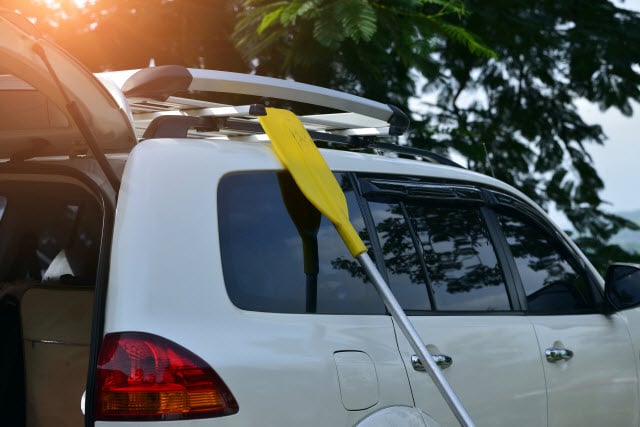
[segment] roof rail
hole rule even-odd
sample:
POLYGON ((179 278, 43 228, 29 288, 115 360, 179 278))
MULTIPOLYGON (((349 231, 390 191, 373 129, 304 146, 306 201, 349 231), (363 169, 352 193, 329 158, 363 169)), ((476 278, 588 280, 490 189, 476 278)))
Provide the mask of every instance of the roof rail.
POLYGON ((131 111, 135 128, 143 138, 174 137, 186 137, 192 135, 191 130, 195 130, 195 135, 202 138, 218 138, 251 139, 256 134, 265 134, 255 117, 264 114, 264 106, 257 104, 242 106, 234 106, 176 96, 186 93, 196 91, 250 95, 259 98, 272 98, 315 105, 341 111, 337 113, 298 116, 314 140, 345 146, 354 149, 369 149, 425 158, 437 163, 462 167, 448 158, 435 153, 411 147, 375 141, 375 136, 398 136, 405 133, 409 125, 409 118, 397 107, 338 91, 293 81, 254 75, 213 70, 193 69, 175 65, 167 65, 135 70, 99 73, 99 77, 107 77, 124 93, 131 111))

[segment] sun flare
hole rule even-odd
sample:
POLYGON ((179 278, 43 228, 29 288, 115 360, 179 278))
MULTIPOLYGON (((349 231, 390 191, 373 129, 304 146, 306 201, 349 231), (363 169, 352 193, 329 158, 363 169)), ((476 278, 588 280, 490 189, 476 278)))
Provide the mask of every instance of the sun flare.
MULTIPOLYGON (((53 9, 58 9, 62 6, 61 5, 59 0, 44 0, 44 3, 48 8, 53 9)), ((73 4, 78 8, 84 8, 89 0, 73 0, 73 4)))

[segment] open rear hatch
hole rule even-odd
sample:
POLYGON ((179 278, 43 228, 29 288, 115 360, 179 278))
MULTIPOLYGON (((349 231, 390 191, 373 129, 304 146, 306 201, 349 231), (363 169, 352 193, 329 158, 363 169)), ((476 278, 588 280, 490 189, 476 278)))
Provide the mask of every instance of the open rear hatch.
POLYGON ((42 37, 31 23, 23 17, 7 10, 0 10, 0 159, 16 159, 41 156, 73 155, 86 153, 91 149, 96 157, 112 152, 127 152, 137 143, 134 131, 125 109, 127 105, 118 102, 98 79, 81 64, 58 46, 42 37), (76 115, 71 112, 75 107, 76 115))

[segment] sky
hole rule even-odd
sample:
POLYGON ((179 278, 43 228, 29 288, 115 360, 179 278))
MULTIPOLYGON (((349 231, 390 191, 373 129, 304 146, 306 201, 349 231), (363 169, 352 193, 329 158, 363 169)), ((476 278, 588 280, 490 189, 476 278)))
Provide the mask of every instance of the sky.
MULTIPOLYGON (((640 184, 640 103, 633 104, 634 114, 630 117, 625 117, 619 111, 612 109, 604 113, 600 112, 596 106, 585 103, 578 103, 578 107, 584 120, 588 123, 597 123, 601 125, 608 138, 603 146, 593 146, 588 149, 593 158, 596 170, 605 184, 605 188, 601 194, 602 199, 612 203, 608 210, 618 213, 634 210, 640 210, 640 195, 638 191, 640 184)), ((615 2, 627 9, 640 11, 640 0, 627 0, 623 2, 615 2)))
POLYGON ((579 103, 578 108, 586 122, 600 124, 608 138, 602 146, 591 145, 588 150, 593 159, 597 172, 605 184, 605 188, 601 193, 601 198, 612 204, 606 210, 618 213, 635 210, 640 210, 640 196, 638 190, 640 183, 640 104, 633 104, 634 114, 630 117, 624 117, 619 111, 612 109, 602 114, 596 106, 585 103, 579 103))

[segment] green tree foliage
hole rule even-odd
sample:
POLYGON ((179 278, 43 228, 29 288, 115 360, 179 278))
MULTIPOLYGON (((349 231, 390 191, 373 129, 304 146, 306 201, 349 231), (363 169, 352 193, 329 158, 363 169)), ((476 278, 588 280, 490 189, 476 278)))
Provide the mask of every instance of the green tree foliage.
POLYGON ((432 68, 435 64, 427 57, 433 50, 433 37, 436 33, 454 40, 479 56, 490 57, 496 55, 462 27, 445 21, 448 16, 460 17, 467 12, 460 0, 411 0, 389 1, 337 0, 303 0, 289 1, 245 0, 242 4, 241 11, 234 35, 237 44, 247 61, 257 59, 256 69, 260 74, 290 76, 303 81, 362 93, 376 99, 392 99, 402 106, 415 92, 415 85, 409 74, 416 64, 432 68))
POLYGON ((425 84, 425 90, 437 96, 424 116, 426 137, 414 143, 435 146, 443 143, 463 154, 472 168, 485 172, 495 171, 496 176, 520 188, 545 208, 553 204, 573 223, 577 239, 600 268, 610 260, 611 249, 604 244, 622 227, 637 228, 635 224, 609 212, 599 194, 603 187, 586 147, 590 144, 603 144, 606 138, 600 126, 585 123, 575 106, 580 98, 597 104, 603 109, 615 107, 628 116, 632 113, 630 101, 639 99, 640 75, 635 67, 640 53, 640 18, 636 13, 625 11, 604 0, 587 2, 470 1, 467 6, 474 12, 463 18, 463 25, 471 31, 479 33, 498 54, 499 60, 484 60, 447 41, 437 60, 446 79, 425 84))
MULTIPOLYGON (((629 116, 632 112, 630 100, 639 100, 640 75, 636 67, 640 52, 640 17, 605 0, 579 1, 469 0, 464 3, 467 13, 456 3, 413 1, 353 1, 362 4, 361 25, 349 25, 351 29, 364 28, 368 31, 337 30, 329 35, 314 29, 337 23, 349 13, 359 14, 356 8, 337 16, 331 1, 315 1, 329 10, 306 11, 296 16, 285 13, 291 2, 248 0, 235 34, 246 55, 258 58, 257 69, 260 74, 288 75, 302 81, 333 86, 399 105, 413 112, 414 121, 408 143, 443 153, 455 152, 465 157, 468 167, 497 177, 516 186, 545 208, 555 207, 564 213, 573 225, 576 238, 601 269, 615 255, 621 255, 605 244, 621 228, 638 228, 635 224, 609 212, 599 194, 603 186, 587 150, 588 144, 604 144, 606 137, 599 125, 585 123, 576 107, 576 100, 587 100, 605 109, 615 107, 629 116), (409 103, 416 92, 423 95, 420 102, 409 103)), ((311 1, 294 2, 301 7, 311 1)), ((349 22, 358 21, 357 17, 349 16, 349 22)))
MULTIPOLYGON (((449 15, 462 15, 467 12, 459 0, 434 0, 383 2, 377 2, 358 0, 306 0, 284 1, 245 0, 242 4, 241 18, 236 26, 239 46, 248 48, 244 54, 250 59, 282 44, 289 44, 301 28, 309 27, 314 41, 320 45, 335 50, 339 49, 344 41, 365 42, 371 41, 378 28, 378 14, 392 14, 406 19, 405 26, 417 24, 425 29, 445 35, 467 46, 469 50, 480 55, 495 56, 493 52, 482 45, 462 27, 448 23, 443 18, 449 15), (257 31, 252 31, 257 25, 257 31)), ((299 62, 295 55, 290 55, 290 61, 299 62)), ((285 48, 288 54, 297 53, 285 48)))

